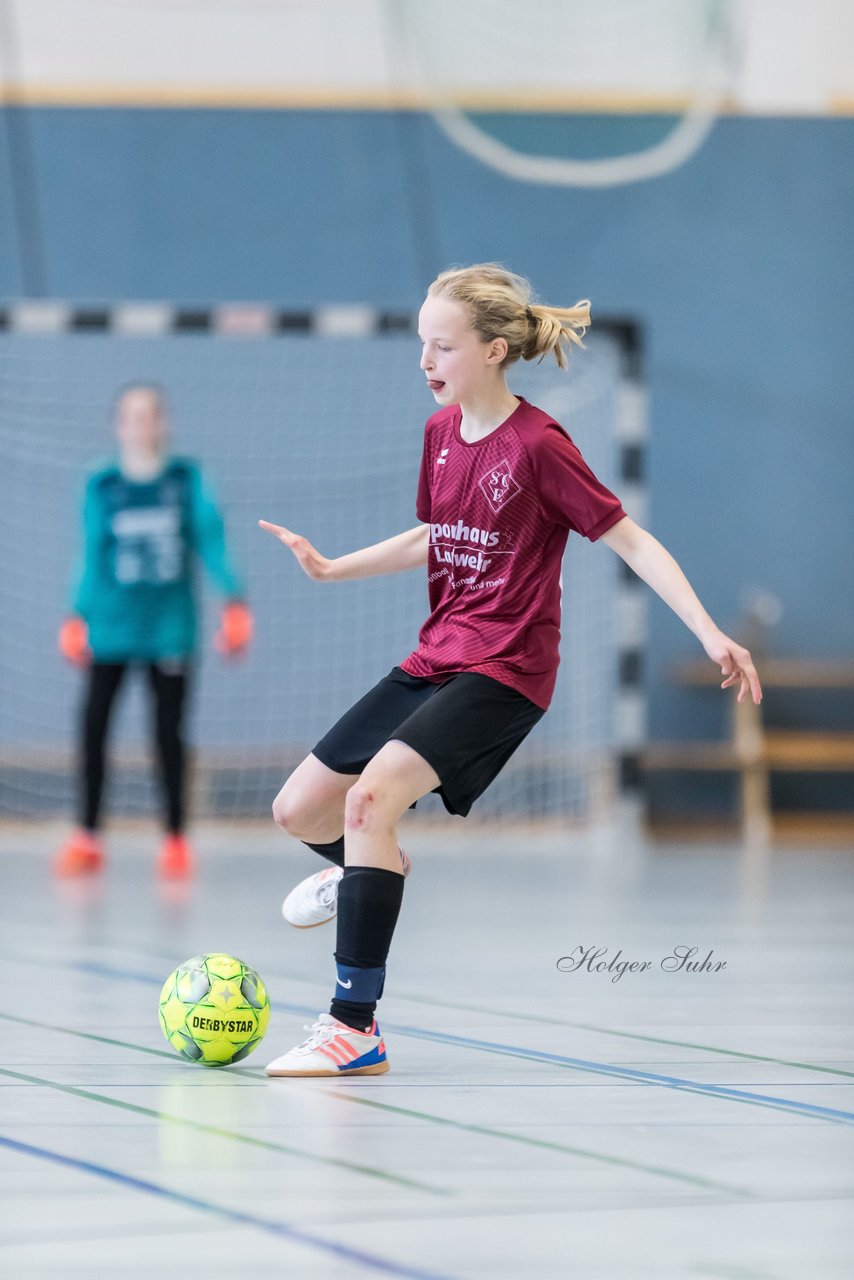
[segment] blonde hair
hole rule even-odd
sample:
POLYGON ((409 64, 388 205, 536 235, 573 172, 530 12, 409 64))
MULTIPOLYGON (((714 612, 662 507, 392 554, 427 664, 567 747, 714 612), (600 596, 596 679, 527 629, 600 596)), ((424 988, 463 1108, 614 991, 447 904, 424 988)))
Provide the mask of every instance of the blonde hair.
POLYGON ((567 366, 563 343, 582 345, 581 339, 590 324, 590 301, 583 300, 568 308, 552 307, 533 302, 533 290, 528 280, 507 270, 495 262, 445 270, 429 286, 428 295, 447 297, 464 305, 470 310, 472 326, 485 343, 503 336, 509 347, 502 367, 520 359, 531 360, 552 353, 561 369, 567 366))

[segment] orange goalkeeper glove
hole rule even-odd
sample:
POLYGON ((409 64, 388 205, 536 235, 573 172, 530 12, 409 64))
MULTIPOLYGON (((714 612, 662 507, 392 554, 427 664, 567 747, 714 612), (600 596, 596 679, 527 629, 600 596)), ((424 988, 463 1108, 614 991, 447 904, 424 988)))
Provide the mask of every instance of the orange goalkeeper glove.
POLYGON ((88 628, 86 623, 80 616, 72 616, 64 621, 61 626, 58 639, 59 648, 62 654, 70 663, 80 666, 87 665, 92 656, 88 643, 88 628))
POLYGON ((223 610, 220 629, 214 637, 215 648, 224 655, 232 655, 246 649, 253 636, 253 617, 248 606, 240 602, 233 601, 225 605, 223 610))

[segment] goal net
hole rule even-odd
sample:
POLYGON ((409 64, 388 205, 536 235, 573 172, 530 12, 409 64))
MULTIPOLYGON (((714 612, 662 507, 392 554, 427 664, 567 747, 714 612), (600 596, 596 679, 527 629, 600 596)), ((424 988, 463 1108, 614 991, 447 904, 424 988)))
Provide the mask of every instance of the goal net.
MULTIPOLYGON (((118 386, 134 379, 163 384, 170 402, 172 450, 199 460, 219 499, 233 556, 243 576, 256 621, 256 641, 247 657, 228 662, 211 650, 219 603, 208 584, 204 594, 204 636, 194 677, 189 728, 194 760, 194 815, 269 819, 271 801, 288 773, 346 709, 414 648, 427 608, 426 573, 419 571, 340 584, 318 584, 305 578, 288 550, 257 527, 259 517, 289 526, 332 556, 381 540, 416 524, 414 505, 424 423, 434 407, 418 367, 420 350, 410 317, 388 324, 369 311, 330 312, 306 317, 268 316, 257 334, 241 333, 246 317, 184 316, 151 307, 82 318, 63 306, 34 304, 9 309, 0 332, 0 462, 5 487, 0 516, 0 586, 7 620, 0 636, 0 810, 9 817, 38 819, 73 816, 76 727, 83 687, 80 672, 63 663, 56 642, 80 535, 82 489, 88 467, 112 453, 108 407, 118 386)), ((621 562, 604 546, 571 536, 564 565, 562 662, 552 707, 472 812, 472 819, 584 820, 611 803, 617 784, 621 562)), ((511 387, 563 421, 597 475, 626 501, 629 496, 621 477, 620 401, 625 389, 624 356, 616 339, 594 327, 566 373, 546 364, 513 368, 511 387)), ((151 813, 157 804, 149 747, 149 713, 142 679, 127 680, 112 723, 105 816, 151 813)), ((445 813, 437 796, 418 804, 435 818, 445 813)))

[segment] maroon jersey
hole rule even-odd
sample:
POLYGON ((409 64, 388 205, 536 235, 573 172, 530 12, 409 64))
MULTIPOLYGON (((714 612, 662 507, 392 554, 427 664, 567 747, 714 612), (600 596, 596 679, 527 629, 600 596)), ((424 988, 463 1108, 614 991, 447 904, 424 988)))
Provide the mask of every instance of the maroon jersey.
POLYGON ((626 515, 619 499, 598 480, 565 430, 541 410, 523 399, 508 419, 480 441, 467 443, 460 434, 461 406, 449 406, 432 415, 426 426, 416 505, 417 519, 430 525, 428 579, 431 612, 420 631, 418 648, 400 664, 409 674, 435 680, 460 671, 483 673, 511 687, 545 710, 552 698, 559 660, 562 556, 571 529, 593 542, 626 515))

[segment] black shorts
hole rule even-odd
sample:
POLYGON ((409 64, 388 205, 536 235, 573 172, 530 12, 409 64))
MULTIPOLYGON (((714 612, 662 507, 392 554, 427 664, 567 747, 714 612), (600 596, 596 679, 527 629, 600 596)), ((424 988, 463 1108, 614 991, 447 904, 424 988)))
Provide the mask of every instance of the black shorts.
POLYGON ((544 713, 543 709, 518 692, 486 675, 468 672, 456 673, 440 684, 412 676, 397 665, 362 698, 350 708, 313 749, 313 755, 334 772, 359 775, 383 745, 394 738, 410 746, 430 764, 442 782, 435 790, 449 812, 465 816, 544 713))

